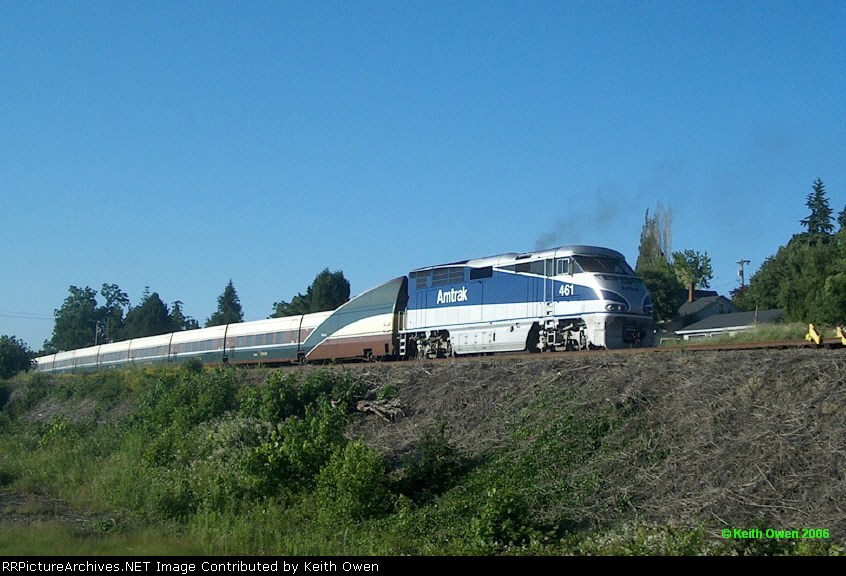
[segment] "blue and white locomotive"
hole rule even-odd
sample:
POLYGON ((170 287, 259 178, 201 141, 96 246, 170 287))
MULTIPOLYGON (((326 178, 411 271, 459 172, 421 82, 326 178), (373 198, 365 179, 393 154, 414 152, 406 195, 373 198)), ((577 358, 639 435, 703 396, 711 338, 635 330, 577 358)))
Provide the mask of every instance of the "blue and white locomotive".
POLYGON ((651 325, 653 308, 647 289, 618 251, 588 246, 571 246, 523 254, 514 253, 417 269, 360 294, 333 311, 225 325, 97 345, 36 358, 37 370, 49 372, 67 372, 159 363, 177 363, 195 359, 211 364, 278 364, 299 362, 362 359, 397 359, 515 351, 576 350, 641 346, 651 325))
POLYGON ((590 246, 567 246, 525 254, 513 253, 417 269, 408 275, 408 302, 399 339, 399 356, 421 355, 430 357, 509 351, 579 350, 597 348, 616 348, 641 345, 652 323, 653 305, 645 286, 619 252, 610 249, 590 246))

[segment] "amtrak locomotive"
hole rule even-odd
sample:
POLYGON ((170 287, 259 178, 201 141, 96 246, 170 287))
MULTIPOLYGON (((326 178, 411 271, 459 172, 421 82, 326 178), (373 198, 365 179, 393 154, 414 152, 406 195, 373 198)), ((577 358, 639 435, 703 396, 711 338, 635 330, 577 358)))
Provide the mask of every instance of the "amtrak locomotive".
POLYGON ((176 362, 197 358, 206 363, 258 364, 355 359, 434 357, 527 350, 531 352, 641 346, 652 324, 653 304, 645 286, 617 250, 587 246, 570 246, 523 254, 513 253, 422 268, 362 293, 333 311, 226 325, 112 343, 36 358, 39 371, 57 372, 88 370, 132 364, 176 362))

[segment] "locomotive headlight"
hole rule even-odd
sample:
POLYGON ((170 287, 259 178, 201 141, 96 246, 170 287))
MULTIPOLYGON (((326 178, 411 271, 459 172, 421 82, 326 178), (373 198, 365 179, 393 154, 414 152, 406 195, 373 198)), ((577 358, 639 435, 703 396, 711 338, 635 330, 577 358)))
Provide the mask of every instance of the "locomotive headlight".
POLYGON ((606 310, 608 311, 619 312, 623 312, 627 311, 628 307, 627 305, 623 304, 607 304, 606 306, 606 310))

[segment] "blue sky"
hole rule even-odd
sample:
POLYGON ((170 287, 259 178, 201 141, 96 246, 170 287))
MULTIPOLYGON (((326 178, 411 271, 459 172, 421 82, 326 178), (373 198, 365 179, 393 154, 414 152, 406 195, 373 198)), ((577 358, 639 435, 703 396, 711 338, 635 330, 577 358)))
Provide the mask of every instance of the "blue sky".
POLYGON ((580 242, 618 249, 634 265, 645 211, 661 203, 673 212, 673 248, 708 252, 716 274, 711 286, 725 294, 738 285, 736 260, 748 258, 747 278, 797 231, 814 178, 822 178, 835 213, 846 205, 846 2, 671 1, 441 2, 0 2, 0 334, 20 337, 36 351, 52 333, 52 315, 68 295, 68 287, 117 283, 136 305, 146 285, 166 302, 183 301, 185 312, 202 322, 213 313, 226 283, 232 278, 248 321, 269 316, 273 302, 301 293, 323 267, 343 270, 355 294, 423 265, 580 242))

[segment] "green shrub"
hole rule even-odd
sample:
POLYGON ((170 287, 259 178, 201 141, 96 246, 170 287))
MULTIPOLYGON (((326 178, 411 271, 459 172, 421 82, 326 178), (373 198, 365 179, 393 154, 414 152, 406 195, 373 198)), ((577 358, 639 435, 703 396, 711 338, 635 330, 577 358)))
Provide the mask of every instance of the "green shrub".
POLYGON ((286 492, 291 493, 312 487, 319 471, 329 459, 337 446, 342 446, 346 441, 344 434, 348 419, 343 407, 323 401, 315 407, 307 406, 304 417, 292 416, 277 425, 270 434, 269 438, 251 451, 247 459, 247 469, 258 494, 270 495, 286 492))
POLYGON ((405 459, 403 476, 398 482, 397 488, 399 492, 417 502, 425 502, 448 490, 456 484, 466 472, 470 463, 449 440, 446 433, 446 426, 442 423, 436 431, 426 433, 412 453, 405 459))
POLYGON ((241 402, 241 410, 245 415, 271 422, 280 422, 291 416, 304 417, 307 407, 321 402, 332 401, 337 405, 342 404, 346 409, 365 394, 365 385, 347 374, 324 370, 318 370, 304 375, 300 372, 287 372, 277 371, 272 373, 264 384, 258 387, 245 389, 241 402))
POLYGON ((525 499, 516 491, 504 489, 491 488, 488 492, 486 500, 473 524, 473 536, 475 546, 481 551, 488 553, 498 553, 513 547, 523 546, 529 543, 534 532, 529 521, 529 507, 525 499))
POLYGON ((330 518, 345 521, 359 521, 383 514, 388 509, 390 500, 385 477, 385 465, 378 453, 359 439, 336 448, 327 464, 321 470, 316 481, 316 498, 321 508, 330 518))
POLYGON ((187 430, 196 425, 219 416, 236 407, 236 393, 238 386, 235 370, 228 368, 218 368, 208 372, 196 373, 185 371, 161 371, 153 387, 141 392, 140 407, 135 419, 137 425, 150 432, 160 432, 173 426, 180 430, 187 430))
POLYGON ((255 449, 269 434, 269 425, 254 419, 229 414, 221 418, 201 425, 194 434, 196 447, 190 465, 189 482, 203 508, 207 510, 238 510, 245 501, 264 495, 255 492, 247 466, 251 450, 255 449))
POLYGON ((376 401, 385 401, 395 399, 398 395, 398 387, 394 384, 385 384, 379 388, 376 392, 376 401))

